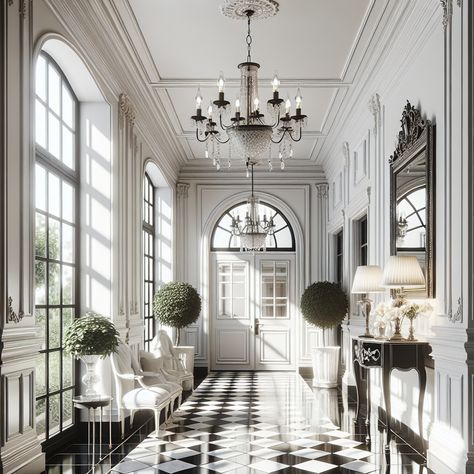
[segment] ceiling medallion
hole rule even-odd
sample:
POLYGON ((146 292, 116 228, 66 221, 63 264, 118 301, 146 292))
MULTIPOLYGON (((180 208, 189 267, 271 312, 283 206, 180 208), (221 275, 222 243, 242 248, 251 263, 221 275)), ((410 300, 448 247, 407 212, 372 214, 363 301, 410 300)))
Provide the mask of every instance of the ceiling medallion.
POLYGON ((220 145, 229 142, 229 151, 228 168, 231 164, 231 148, 235 150, 247 166, 247 177, 250 173, 250 166, 261 164, 264 153, 268 152, 268 167, 272 169, 271 144, 279 145, 278 159, 281 171, 285 168, 285 160, 293 156, 292 142, 299 142, 302 137, 302 130, 306 123, 306 115, 302 114, 302 95, 298 88, 295 99, 295 114, 291 114, 292 105, 289 96, 284 101, 279 95, 280 82, 276 73, 271 83, 274 95, 267 101, 267 110, 269 118, 265 122, 265 116, 261 111, 258 87, 258 74, 259 64, 252 61, 251 54, 252 37, 250 27, 252 18, 261 11, 260 18, 268 17, 264 6, 271 6, 274 10, 273 15, 278 11, 278 4, 270 0, 229 0, 222 8, 224 15, 227 7, 234 5, 233 18, 239 18, 241 8, 248 8, 241 12, 247 20, 248 27, 246 39, 247 53, 246 61, 238 65, 240 72, 240 94, 236 97, 234 111, 231 110, 230 102, 225 98, 225 81, 222 71, 217 81, 218 98, 209 104, 206 115, 202 114, 203 100, 199 87, 196 96, 196 113, 191 117, 195 124, 197 141, 206 143, 205 158, 210 158, 217 170, 221 169, 221 156, 220 145), (248 9, 252 7, 258 10, 248 9))
POLYGON ((273 0, 227 0, 224 4, 220 6, 220 10, 223 15, 233 19, 247 20, 247 11, 254 11, 253 18, 254 20, 261 19, 265 19, 276 15, 279 10, 279 4, 273 0))

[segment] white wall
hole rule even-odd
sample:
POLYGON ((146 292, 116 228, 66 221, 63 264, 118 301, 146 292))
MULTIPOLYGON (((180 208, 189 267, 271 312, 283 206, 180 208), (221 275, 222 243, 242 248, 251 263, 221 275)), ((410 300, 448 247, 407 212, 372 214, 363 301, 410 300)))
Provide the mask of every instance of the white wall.
MULTIPOLYGON (((364 213, 368 214, 369 238, 369 263, 383 266, 390 253, 389 202, 390 177, 388 160, 394 150, 402 112, 407 100, 422 111, 423 117, 436 124, 436 230, 436 284, 435 313, 430 319, 420 318, 416 321, 416 335, 431 342, 436 370, 428 369, 424 416, 424 438, 430 439, 429 466, 436 472, 465 472, 469 437, 466 423, 469 407, 466 397, 468 380, 464 346, 467 322, 463 307, 458 304, 458 297, 466 292, 467 265, 462 264, 467 255, 467 234, 461 222, 468 218, 464 170, 469 159, 464 146, 468 135, 461 130, 467 119, 461 102, 468 100, 463 85, 466 68, 466 56, 462 54, 461 44, 466 44, 467 7, 448 1, 446 11, 436 2, 421 0, 410 3, 404 23, 383 56, 373 59, 376 66, 359 94, 349 98, 354 107, 341 122, 331 146, 326 149, 325 168, 330 188, 329 215, 329 243, 334 242, 333 234, 343 227, 345 233, 344 264, 344 287, 350 290, 357 263, 357 236, 354 230, 357 219, 364 213), (446 439, 456 439, 458 443, 463 438, 462 447, 446 449, 446 439), (366 156, 366 167, 355 161, 362 156, 366 156)), ((418 382, 416 373, 394 371, 392 375, 392 415, 418 433, 417 410, 418 382)), ((364 322, 357 307, 355 298, 351 298, 350 320, 344 328, 345 383, 354 384, 350 359, 350 336, 362 333, 364 322)), ((384 407, 379 377, 372 386, 373 403, 384 407)), ((375 300, 388 299, 388 294, 375 300)))

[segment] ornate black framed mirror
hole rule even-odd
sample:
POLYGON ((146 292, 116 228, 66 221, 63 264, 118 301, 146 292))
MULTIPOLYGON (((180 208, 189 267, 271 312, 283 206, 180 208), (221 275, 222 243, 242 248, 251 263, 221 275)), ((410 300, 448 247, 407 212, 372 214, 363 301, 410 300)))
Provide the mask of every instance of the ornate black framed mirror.
POLYGON ((425 289, 408 291, 414 297, 426 297, 433 298, 435 294, 435 141, 435 127, 429 120, 423 120, 420 111, 413 106, 407 101, 401 120, 401 129, 398 135, 398 141, 396 149, 390 159, 390 189, 391 255, 415 255, 418 259, 425 275, 426 283, 425 289))

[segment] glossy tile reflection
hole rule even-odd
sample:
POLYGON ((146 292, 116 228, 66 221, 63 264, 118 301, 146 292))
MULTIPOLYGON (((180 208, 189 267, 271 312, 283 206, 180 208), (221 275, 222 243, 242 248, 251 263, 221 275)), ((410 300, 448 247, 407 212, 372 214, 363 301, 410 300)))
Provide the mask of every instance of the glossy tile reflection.
POLYGON ((222 372, 210 374, 176 414, 174 423, 166 427, 168 433, 159 439, 148 437, 111 470, 115 473, 175 473, 222 472, 231 473, 352 473, 390 472, 396 474, 416 472, 427 473, 425 458, 401 440, 392 442, 388 466, 383 447, 383 433, 378 430, 375 418, 369 427, 354 424, 352 420, 354 410, 351 403, 346 402, 344 410, 337 390, 312 390, 298 374, 284 372, 222 372), (367 443, 367 428, 371 434, 371 441, 367 443))

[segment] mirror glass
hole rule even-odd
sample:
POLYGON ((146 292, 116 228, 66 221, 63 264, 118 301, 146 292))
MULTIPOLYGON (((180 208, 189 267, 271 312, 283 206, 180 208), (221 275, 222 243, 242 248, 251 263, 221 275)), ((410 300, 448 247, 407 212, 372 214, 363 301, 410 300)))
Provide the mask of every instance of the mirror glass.
POLYGON ((429 121, 422 120, 419 111, 407 103, 402 116, 402 128, 399 134, 397 148, 391 159, 391 255, 415 255, 418 259, 426 280, 426 287, 422 289, 408 290, 412 297, 434 297, 434 227, 433 223, 434 207, 433 191, 434 177, 433 165, 434 161, 433 134, 434 128, 429 121))

